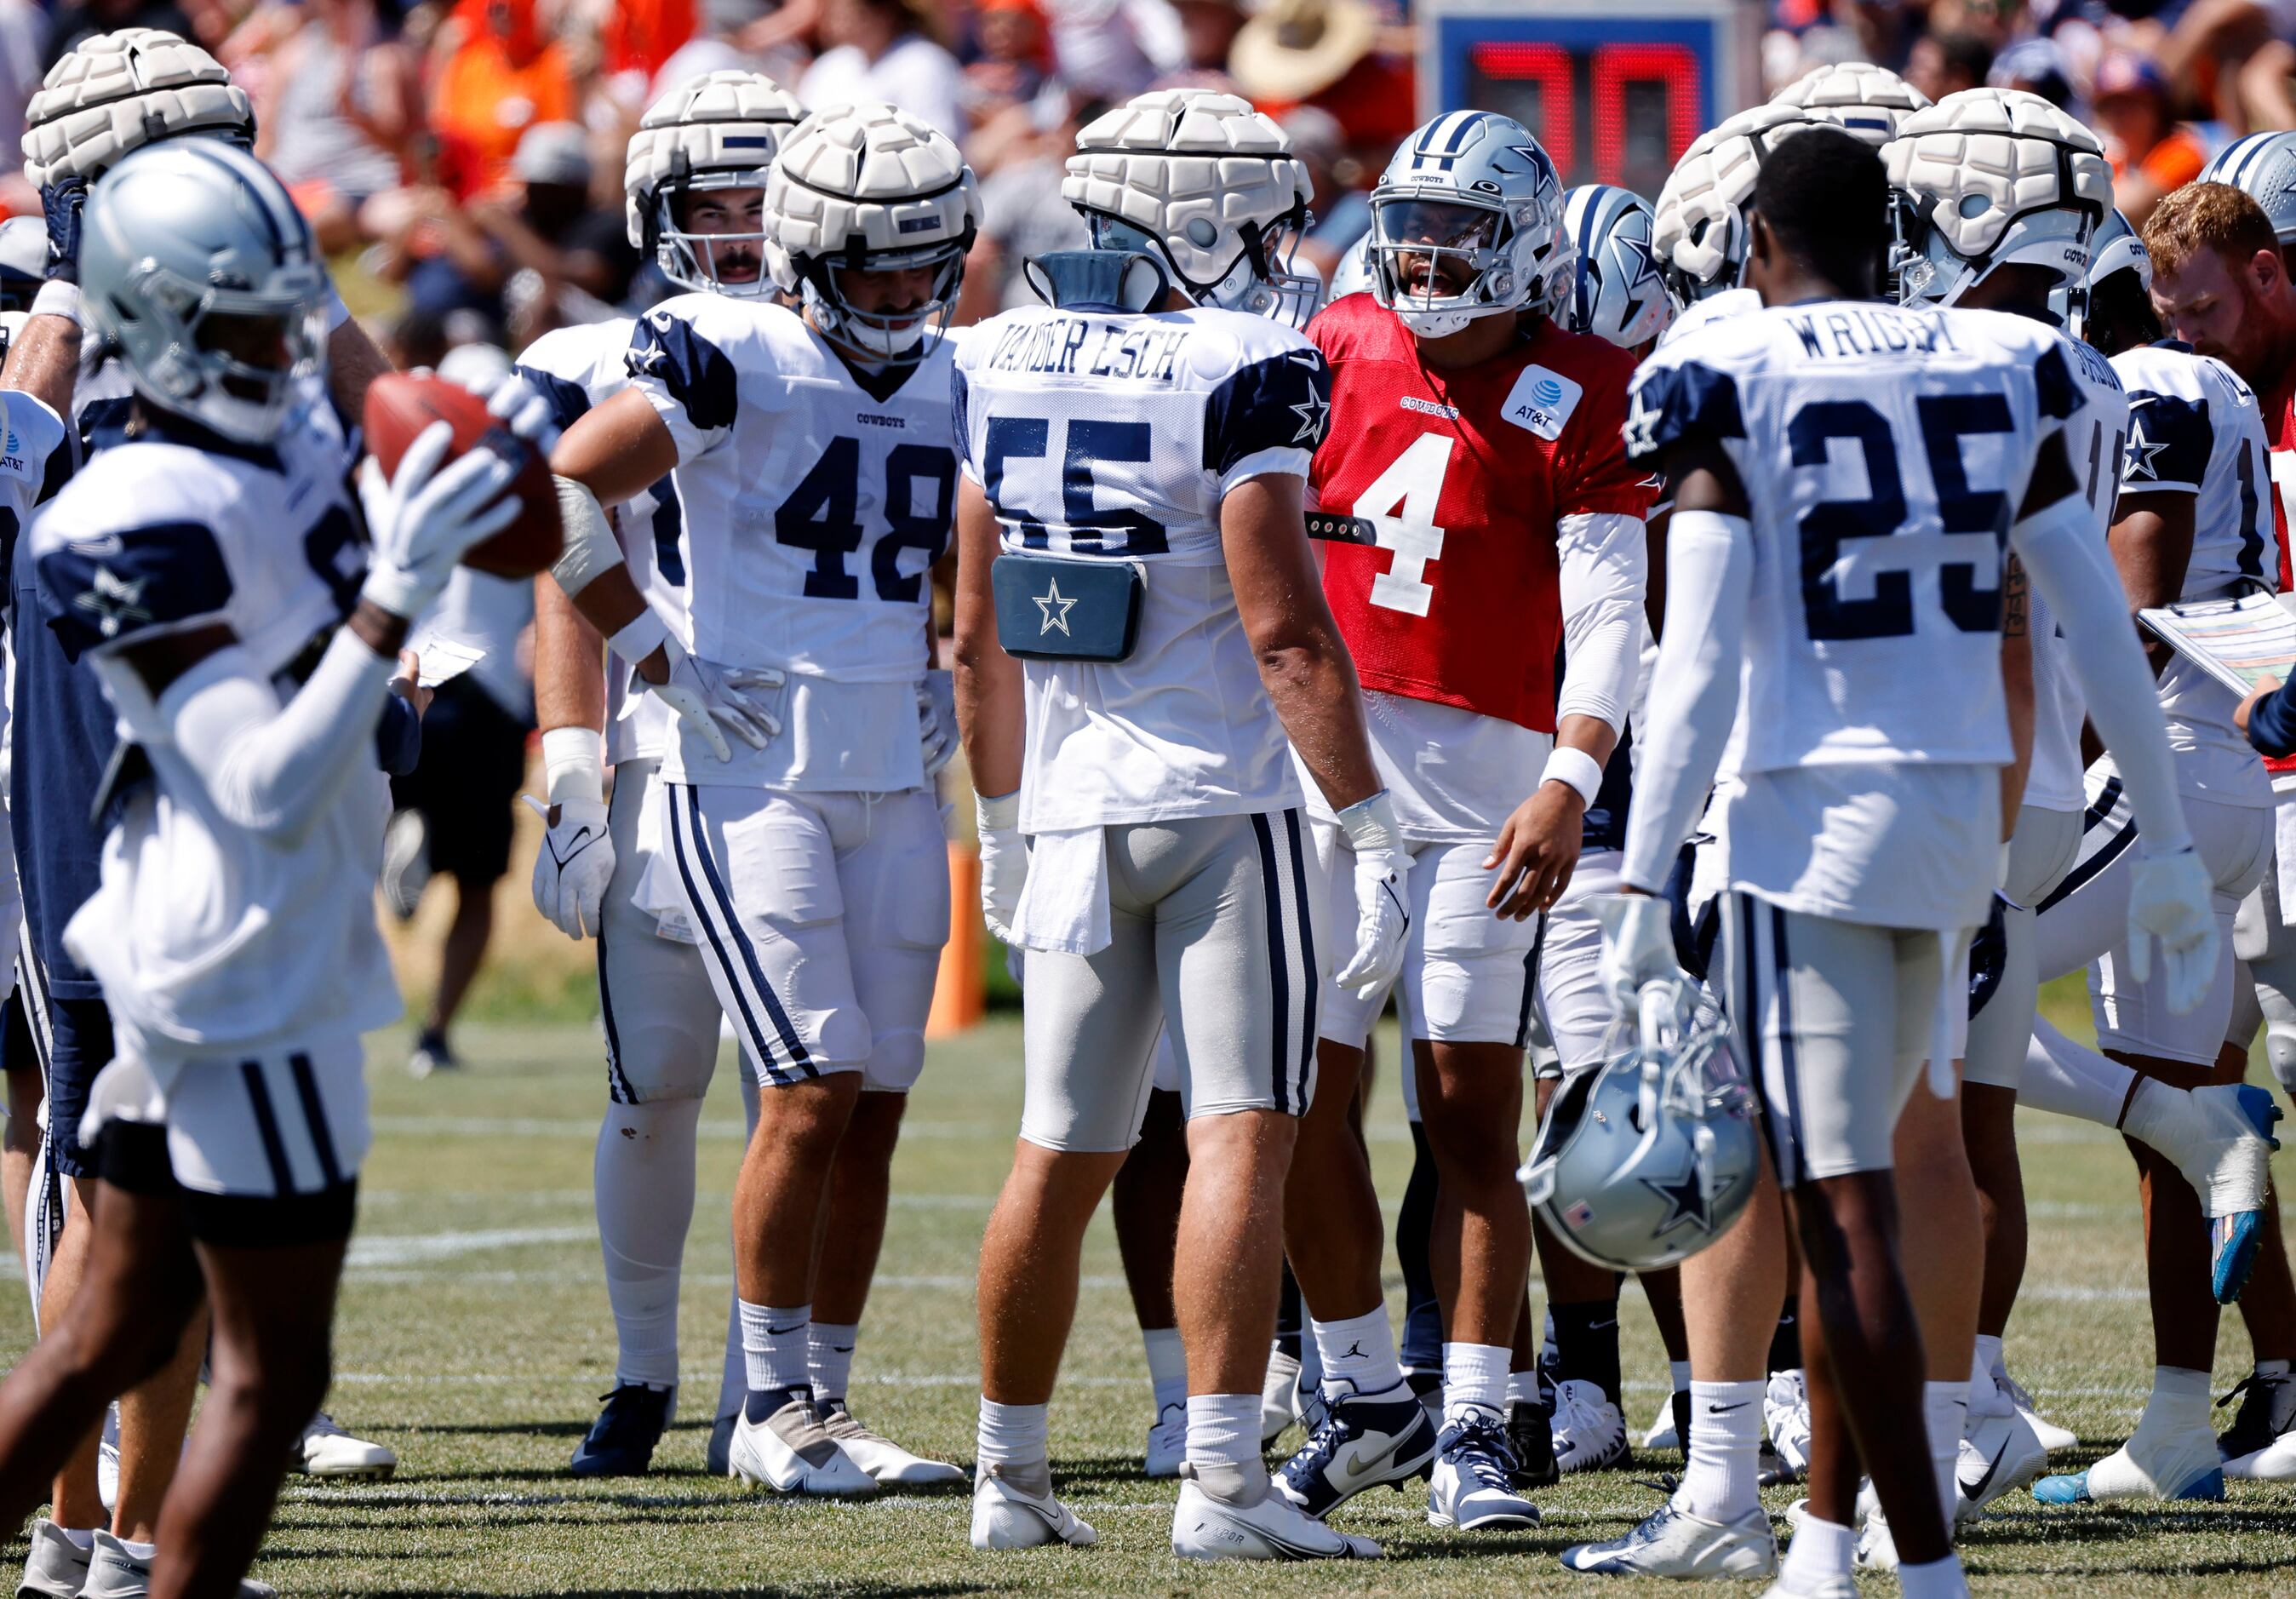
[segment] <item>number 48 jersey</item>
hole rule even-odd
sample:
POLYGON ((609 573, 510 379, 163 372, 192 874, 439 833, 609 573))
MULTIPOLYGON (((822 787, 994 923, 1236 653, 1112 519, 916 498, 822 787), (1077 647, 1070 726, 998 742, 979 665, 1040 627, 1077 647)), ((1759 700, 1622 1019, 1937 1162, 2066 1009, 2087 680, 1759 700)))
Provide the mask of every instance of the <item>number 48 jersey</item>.
POLYGON ((663 775, 668 781, 831 791, 899 791, 924 783, 915 689, 925 675, 931 569, 947 547, 957 471, 950 417, 950 341, 872 390, 798 315, 778 306, 701 293, 664 302, 635 323, 626 358, 630 388, 646 396, 677 446, 671 490, 684 514, 679 546, 687 589, 684 641, 695 655, 721 666, 777 668, 789 675, 781 715, 785 729, 761 751, 736 742, 733 761, 720 764, 698 738, 682 731, 665 754, 663 775))
POLYGON ((1710 440, 1730 458, 1749 501, 1755 561, 1742 716, 1745 772, 1853 763, 2005 763, 2011 755, 1998 656, 2005 545, 2043 440, 2084 403, 2054 329, 2003 313, 1840 302, 1773 308, 1713 322, 1661 347, 1636 375, 1625 438, 1636 461, 1654 464, 1679 440, 1710 440))

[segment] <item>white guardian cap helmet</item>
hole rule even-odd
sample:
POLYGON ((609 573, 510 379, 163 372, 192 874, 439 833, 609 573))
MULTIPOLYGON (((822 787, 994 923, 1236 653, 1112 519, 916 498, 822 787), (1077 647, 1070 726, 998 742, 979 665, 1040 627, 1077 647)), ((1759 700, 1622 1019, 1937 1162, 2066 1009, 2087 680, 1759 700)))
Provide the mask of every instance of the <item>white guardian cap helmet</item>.
POLYGON ((717 190, 767 188, 771 163, 783 139, 805 115, 796 98, 763 74, 730 70, 708 73, 680 85, 649 106, 627 146, 625 184, 627 235, 632 245, 652 257, 666 277, 685 290, 764 298, 775 291, 771 276, 762 269, 766 233, 693 234, 683 228, 677 209, 681 196, 717 190), (727 245, 739 245, 758 258, 761 266, 752 282, 726 283, 718 274, 718 251, 727 245))
POLYGON ((1787 105, 1772 103, 1753 107, 1718 124, 1690 144, 1663 186, 1654 208, 1653 242, 1666 284, 1681 308, 1740 286, 1750 246, 1745 215, 1761 165, 1781 140, 1810 127, 1831 125, 1822 114, 1787 105))
POLYGON ((85 206, 79 269, 84 316, 100 347, 116 352, 137 393, 151 404, 244 444, 275 443, 316 387, 308 381, 324 368, 328 279, 310 230, 279 180, 252 155, 211 140, 179 140, 136 152, 98 181, 85 206))
POLYGON ((1674 316, 1674 304, 1664 285, 1652 242, 1655 216, 1648 203, 1631 192, 1613 185, 1590 184, 1570 189, 1566 195, 1565 228, 1576 258, 1572 288, 1557 318, 1573 332, 1595 334, 1626 349, 1637 349, 1662 333, 1674 316))
POLYGON ((130 152, 154 142, 186 135, 202 135, 251 146, 255 128, 251 103, 218 62, 204 49, 163 29, 134 28, 90 37, 54 63, 28 106, 21 144, 26 176, 38 187, 73 178, 92 182, 130 152))
MULTIPOLYGON (((1644 1029, 1644 1043, 1607 1049, 1604 1065, 1568 1078, 1551 1103, 1521 1177, 1532 1207, 1557 1236, 1583 1259, 1614 1270, 1653 1270, 1674 1265, 1718 1240, 1740 1216, 1754 1192, 1759 1156, 1751 1095, 1730 1050, 1726 1025, 1710 1005, 1688 1013, 1694 996, 1678 990, 1664 1006, 1670 1013, 1663 1025, 1644 1029)), ((1623 1045, 1623 1026, 1612 1037, 1623 1045)))
POLYGON ((2097 136, 2042 97, 2021 91, 1977 88, 1956 93, 1908 119, 1883 153, 1897 204, 1898 242, 1895 259, 1902 302, 1951 304, 1997 266, 2012 263, 2043 266, 2055 274, 2061 287, 2076 290, 2087 282, 2093 241, 2112 205, 2112 175, 2097 136))
POLYGON ((1817 68, 1773 96, 1771 103, 1793 107, 1821 115, 1878 150, 1894 137, 1901 123, 1915 112, 1928 108, 1932 102, 1894 72, 1866 62, 1844 62, 1817 68))
POLYGON ((2282 247, 2296 244, 2296 131, 2254 133, 2229 145, 2210 160, 2194 181, 2223 183, 2236 187, 2254 199, 2270 219, 2282 247))
POLYGON ((1564 229, 1564 192, 1553 161, 1529 130, 1513 119, 1483 111, 1446 112, 1414 132, 1398 148, 1372 193, 1370 250, 1374 296, 1418 336, 1444 337, 1484 316, 1533 312, 1554 316, 1570 294, 1573 253, 1564 229))
POLYGON ((961 287, 964 261, 981 220, 976 178, 954 143, 930 124, 890 104, 873 103, 816 111, 786 136, 770 170, 767 196, 767 259, 776 283, 800 297, 820 330, 863 352, 891 361, 922 360, 935 347, 961 287), (864 310, 850 303, 838 275, 931 268, 934 286, 925 301, 890 313, 864 310))
POLYGON ((1173 287, 1193 302, 1304 325, 1318 303, 1322 286, 1314 275, 1294 270, 1292 253, 1308 224, 1312 182, 1282 127, 1240 97, 1200 87, 1152 90, 1106 112, 1081 130, 1062 183, 1062 195, 1084 218, 1095 249, 1152 253, 1168 270, 1173 287))

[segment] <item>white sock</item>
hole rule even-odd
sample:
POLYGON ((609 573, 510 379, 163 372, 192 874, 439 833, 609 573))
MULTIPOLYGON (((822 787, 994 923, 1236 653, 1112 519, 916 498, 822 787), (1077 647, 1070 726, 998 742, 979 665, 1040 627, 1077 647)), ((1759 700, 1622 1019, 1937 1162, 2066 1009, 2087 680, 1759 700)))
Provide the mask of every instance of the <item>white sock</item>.
POLYGON ((1996 1382, 1995 1372, 2002 1367, 2002 1340, 1997 1336, 1980 1334, 1976 1337, 1969 1395, 1969 1414, 1972 1421, 1981 1416, 2009 1414, 2013 1406, 2005 1391, 1996 1382))
POLYGON ((1693 1385, 1691 1364, 1687 1359, 1669 1361, 1669 1366, 1672 1391, 1677 1393, 1691 1391, 1693 1385))
POLYGON ((1327 1323, 1311 1319, 1313 1339, 1325 1380, 1346 1379, 1360 1393, 1380 1393, 1398 1386, 1404 1379, 1383 1304, 1361 1316, 1327 1323))
POLYGON ((748 1387, 756 1393, 805 1385, 808 1382, 808 1333, 810 1324, 810 1305, 790 1308, 767 1307, 742 1300, 739 1306, 748 1387))
POLYGON ((816 1404, 846 1398, 854 1349, 857 1342, 858 1324, 837 1324, 810 1322, 807 1342, 807 1368, 816 1404))
POLYGON ((977 1459, 982 1472, 996 1465, 1028 1467, 1048 1462, 1047 1406, 1044 1405, 1003 1405, 982 1398, 977 1430, 977 1459))
POLYGON ((1924 1420, 1931 1464, 1937 1475, 1940 1505, 1946 1517, 1948 1536, 1949 1540, 1958 1494, 1956 1477, 1959 1447, 1966 1428, 1969 1387, 1968 1382, 1930 1382, 1924 1383, 1924 1420))
POLYGON ((123 1550, 137 1562, 150 1562, 156 1557, 156 1542, 138 1542, 123 1538, 117 1540, 123 1550))
POLYGON ((1443 1346, 1446 1424, 1456 1422, 1468 1409, 1480 1409, 1494 1418, 1503 1415, 1513 1355, 1509 1348, 1447 1341, 1443 1346))
POLYGON ((678 1379, 677 1322, 682 1259, 695 1201, 696 1129, 703 1102, 697 1098, 609 1107, 600 1129, 594 1161, 594 1195, 607 1291, 617 1334, 616 1382, 675 1386, 678 1379))
POLYGON ((2019 1103, 2112 1128, 2119 1122, 2134 1074, 2129 1069, 2070 1040, 2044 1018, 2038 1018, 2017 1086, 2019 1103))
POLYGON ((1898 1571, 1901 1591, 1906 1599, 1962 1599, 1970 1593, 1966 1578, 1956 1554, 1949 1551, 1948 1555, 1937 1561, 1919 1565, 1901 1565, 1898 1571))
POLYGON ((1734 1521, 1759 1506, 1759 1450, 1765 1433, 1763 1399, 1767 1382, 1758 1379, 1740 1382, 1691 1382, 1691 1429, 1685 1472, 1675 1503, 1693 1515, 1716 1522, 1734 1521))
POLYGON ((1142 1337, 1158 1415, 1172 1406, 1185 1406, 1187 1395, 1185 1354, 1177 1328, 1142 1329, 1142 1337))
POLYGON ((1240 1470, 1262 1464, 1259 1429, 1259 1398, 1255 1394, 1188 1394, 1186 1459, 1193 1466, 1240 1470))
POLYGON ((2156 1365, 2152 1390, 2136 1432, 2129 1441, 2163 1439, 2210 1429, 2210 1373, 2156 1365))
MULTIPOLYGON (((742 1339, 737 1291, 729 1301, 720 1390, 717 1414, 720 1417, 735 1414, 743 1408, 747 1388, 747 1366, 742 1339)), ((754 1136, 760 1111, 756 1076, 745 1054, 741 1059, 738 1075, 750 1136, 754 1136)), ((738 1259, 734 1264, 738 1282, 738 1259)))
POLYGON ((2267 1377, 2286 1375, 2291 1372, 2291 1362, 2284 1359, 2271 1360, 2258 1360, 2253 1364, 2256 1375, 2267 1377))
POLYGON ((1818 1588, 1832 1579, 1852 1575, 1857 1536, 1850 1528, 1826 1521, 1808 1513, 1793 1532, 1780 1570, 1780 1585, 1791 1590, 1818 1588))
POLYGON ((1507 1382, 1505 1397, 1509 1404, 1522 1403, 1538 1406, 1542 1401, 1538 1372, 1532 1371, 1510 1373, 1507 1382))
POLYGON ((57 1528, 78 1551, 86 1552, 93 1550, 94 1529, 57 1528))

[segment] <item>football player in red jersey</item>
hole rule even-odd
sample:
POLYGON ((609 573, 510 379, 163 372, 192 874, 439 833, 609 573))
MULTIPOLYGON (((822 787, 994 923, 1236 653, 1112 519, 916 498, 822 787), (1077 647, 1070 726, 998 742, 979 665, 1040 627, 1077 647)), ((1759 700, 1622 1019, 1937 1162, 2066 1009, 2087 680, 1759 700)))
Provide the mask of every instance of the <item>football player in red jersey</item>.
MULTIPOLYGON (((2290 536, 2296 499, 2296 292, 2272 222, 2253 196, 2226 184, 2199 183, 2169 196, 2148 220, 2144 238, 2153 257, 2153 301, 2171 335, 2225 361, 2258 395, 2267 439, 2279 555, 2279 588, 2291 589, 2290 536)), ((2253 981, 2236 985, 2234 1010, 2218 1072, 2243 1063, 2260 1022, 2266 1025, 2267 1055, 2284 1088, 2296 1086, 2296 759, 2267 760, 2276 793, 2276 859, 2259 891, 2241 907, 2234 945, 2253 981)), ((2258 1363, 2234 1423, 2218 1440, 2226 1475, 2296 1480, 2296 1284, 2292 1283, 2276 1202, 2267 1202, 2264 1241, 2239 1305, 2258 1363)))
MULTIPOLYGON (((1317 1097, 1301 1129, 1287 1198, 1287 1242, 1323 1362, 1327 1421, 1284 1469, 1284 1491, 1317 1515, 1373 1482, 1401 1480, 1433 1456, 1430 1521, 1461 1528, 1529 1526, 1538 1513, 1517 1491, 1502 1416, 1531 1246, 1529 1213, 1516 1177, 1525 1046, 1543 914, 1571 877, 1583 821, 1623 720, 1638 660, 1649 485, 1628 463, 1620 435, 1634 357, 1597 337, 1566 332, 1550 316, 1573 281, 1562 186, 1547 155, 1521 123, 1492 113, 1456 111, 1429 122, 1399 149, 1373 194, 1372 291, 1335 301, 1308 328, 1333 370, 1332 433, 1315 461, 1310 530, 1325 539, 1324 588, 1364 685, 1374 754, 1414 857, 1412 931, 1398 999, 1409 1029, 1422 1116, 1441 1179, 1432 1253, 1447 1330, 1443 1430, 1432 1440, 1398 1367, 1379 1287, 1380 1224, 1366 1168, 1344 1117, 1368 1035, 1388 996, 1325 989, 1317 1097), (1559 645, 1570 666, 1559 704, 1554 679, 1559 645)), ((1353 877, 1326 817, 1317 838, 1339 902, 1353 877)))

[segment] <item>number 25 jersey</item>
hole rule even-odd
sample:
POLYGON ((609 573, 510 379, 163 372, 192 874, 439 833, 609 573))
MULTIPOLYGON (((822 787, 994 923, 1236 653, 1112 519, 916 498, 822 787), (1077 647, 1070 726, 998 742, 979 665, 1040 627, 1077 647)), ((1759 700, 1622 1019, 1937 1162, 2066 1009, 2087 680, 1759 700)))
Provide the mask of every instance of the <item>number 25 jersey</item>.
POLYGON ((957 472, 950 420, 950 343, 945 340, 880 398, 798 315, 776 305, 697 293, 664 302, 635 323, 627 357, 630 387, 647 398, 677 446, 672 490, 684 512, 680 548, 687 582, 685 639, 693 654, 723 667, 774 667, 789 674, 779 712, 784 729, 760 751, 736 741, 733 761, 720 764, 701 739, 681 729, 666 751, 662 774, 668 781, 829 791, 896 791, 924 783, 916 692, 925 674, 931 568, 947 546, 957 472))
POLYGON ((1727 455, 1748 499, 1754 561, 1743 693, 1744 772, 1868 763, 2005 764, 2011 754, 1998 652, 2005 548, 2042 442, 2084 403, 2054 328, 2003 313, 1824 301, 1719 319, 1662 346, 1636 376, 1625 439, 1637 461, 1655 465, 1679 441, 1709 441, 1727 455))

